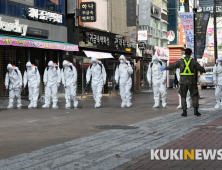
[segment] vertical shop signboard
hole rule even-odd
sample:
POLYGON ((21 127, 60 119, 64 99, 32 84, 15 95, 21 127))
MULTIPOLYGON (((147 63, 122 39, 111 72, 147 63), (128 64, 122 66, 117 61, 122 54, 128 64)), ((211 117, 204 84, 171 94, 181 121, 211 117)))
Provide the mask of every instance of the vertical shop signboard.
POLYGON ((187 44, 187 48, 193 49, 192 50, 193 55, 194 53, 194 35, 193 20, 193 13, 191 12, 180 12, 179 14, 181 21, 181 26, 182 24, 185 32, 185 33, 187 44))
POLYGON ((96 22, 96 3, 94 2, 81 2, 80 6, 80 10, 81 14, 80 13, 81 22, 96 22))
POLYGON ((196 18, 195 22, 196 28, 195 26, 196 35, 196 39, 195 50, 196 58, 202 58, 202 56, 203 56, 206 43, 206 32, 209 19, 210 15, 210 13, 204 12, 199 12, 197 13, 196 14, 196 18))
POLYGON ((183 24, 182 26, 180 22, 180 44, 185 45, 186 45, 186 39, 185 32, 183 26, 183 24))

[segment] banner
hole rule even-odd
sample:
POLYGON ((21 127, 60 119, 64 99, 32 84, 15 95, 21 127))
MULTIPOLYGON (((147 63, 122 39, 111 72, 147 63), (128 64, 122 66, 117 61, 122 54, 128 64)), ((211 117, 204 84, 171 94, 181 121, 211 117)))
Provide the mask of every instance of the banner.
POLYGON ((136 26, 136 0, 126 0, 126 8, 127 12, 126 10, 127 16, 127 25, 128 27, 132 26, 136 26))
POLYGON ((71 45, 60 43, 50 43, 43 41, 37 41, 29 39, 17 38, 18 39, 5 36, 0 36, 0 45, 8 45, 24 47, 32 47, 36 48, 51 49, 57 50, 70 51, 79 51, 78 46, 79 45, 71 45))
MULTIPOLYGON (((214 28, 208 28, 208 46, 210 47, 214 47, 214 28)), ((222 28, 217 28, 217 45, 218 47, 222 47, 222 28)))
POLYGON ((179 12, 179 14, 181 21, 181 26, 182 24, 185 32, 185 33, 187 44, 187 48, 193 49, 192 50, 193 55, 194 53, 194 36, 193 21, 193 13, 191 12, 182 12, 184 13, 179 12))
POLYGON ((180 39, 179 40, 180 44, 185 45, 186 45, 186 39, 185 32, 183 26, 183 24, 182 26, 180 22, 180 39))
POLYGON ((139 0, 139 25, 150 25, 151 7, 150 0, 139 0))
POLYGON ((195 27, 196 35, 196 39, 195 52, 196 58, 202 58, 204 51, 206 43, 206 32, 207 28, 210 15, 210 13, 209 13, 200 12, 196 13, 195 27))

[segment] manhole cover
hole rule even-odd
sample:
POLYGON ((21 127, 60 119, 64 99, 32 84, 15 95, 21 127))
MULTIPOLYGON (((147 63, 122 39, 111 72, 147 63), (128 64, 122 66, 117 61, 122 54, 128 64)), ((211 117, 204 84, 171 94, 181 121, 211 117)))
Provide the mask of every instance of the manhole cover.
POLYGON ((131 126, 119 125, 98 125, 100 126, 95 126, 95 128, 100 129, 136 129, 140 127, 131 126))

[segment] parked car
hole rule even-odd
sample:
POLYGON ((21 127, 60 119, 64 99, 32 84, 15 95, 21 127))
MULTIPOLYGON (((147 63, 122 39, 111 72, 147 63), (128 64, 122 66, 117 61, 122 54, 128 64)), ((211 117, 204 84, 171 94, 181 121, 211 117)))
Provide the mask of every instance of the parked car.
POLYGON ((202 89, 206 89, 208 87, 214 87, 213 78, 213 67, 205 67, 206 73, 201 74, 199 77, 199 81, 201 88, 202 89))

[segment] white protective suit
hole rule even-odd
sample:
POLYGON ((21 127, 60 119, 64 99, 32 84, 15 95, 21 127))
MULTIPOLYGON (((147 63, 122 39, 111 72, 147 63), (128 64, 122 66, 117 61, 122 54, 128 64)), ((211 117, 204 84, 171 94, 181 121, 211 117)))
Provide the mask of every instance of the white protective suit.
POLYGON ((18 70, 20 69, 16 69, 10 64, 8 64, 7 67, 8 72, 6 73, 5 82, 6 89, 9 89, 9 104, 7 108, 13 108, 14 99, 16 96, 17 102, 17 108, 20 108, 22 106, 21 101, 21 96, 22 80, 22 76, 20 71, 18 70))
POLYGON ((162 71, 161 70, 162 67, 166 67, 165 66, 164 63, 159 60, 157 56, 154 55, 152 59, 152 63, 150 64, 148 68, 147 77, 149 84, 149 85, 153 87, 154 95, 154 99, 155 103, 153 107, 154 108, 155 108, 159 107, 160 95, 161 93, 162 99, 162 106, 165 107, 166 107, 166 99, 167 95, 166 88, 166 70, 162 71), (163 65, 161 67, 160 61, 162 64, 163 65))
POLYGON ((65 90, 66 106, 66 108, 70 108, 71 107, 70 102, 71 104, 71 99, 73 99, 74 103, 73 102, 75 109, 78 105, 78 103, 76 95, 77 85, 77 71, 75 66, 71 65, 65 60, 63 62, 63 69, 61 70, 62 80, 63 85, 64 83, 65 90))
POLYGON ((105 85, 106 81, 106 75, 107 77, 106 71, 103 65, 99 64, 95 57, 91 59, 92 65, 88 67, 86 75, 86 80, 88 85, 92 75, 91 85, 93 93, 93 95, 95 102, 95 108, 99 107, 101 106, 101 102, 102 94, 103 85, 105 85))
POLYGON ((51 61, 49 61, 48 66, 45 70, 44 73, 43 80, 45 87, 45 104, 41 107, 45 108, 49 108, 50 102, 50 97, 52 94, 52 99, 53 103, 52 108, 58 108, 57 104, 58 100, 58 94, 57 96, 58 90, 58 88, 60 84, 61 80, 61 76, 59 67, 54 65, 55 64, 51 61))
POLYGON ((115 78, 116 84, 119 84, 120 91, 120 95, 122 100, 121 107, 131 107, 132 105, 131 100, 132 96, 130 91, 131 91, 132 84, 132 80, 131 75, 133 74, 133 70, 130 64, 130 61, 126 61, 125 56, 123 55, 121 55, 119 59, 121 64, 117 65, 115 72, 115 78))
MULTIPOLYGON (((186 99, 187 104, 187 108, 190 108, 191 107, 190 100, 191 99, 190 95, 190 91, 188 89, 186 99)), ((180 80, 180 69, 178 68, 176 69, 176 73, 178 81, 179 83, 180 80)), ((181 109, 182 107, 181 102, 181 98, 180 94, 178 94, 179 98, 179 106, 176 108, 181 109)))
POLYGON ((222 104, 221 105, 220 100, 222 100, 222 56, 221 54, 218 58, 218 63, 214 66, 213 71, 213 79, 215 86, 216 90, 215 88, 215 95, 217 104, 215 106, 216 109, 219 109, 220 108, 222 104))
POLYGON ((28 107, 29 108, 33 108, 31 107, 36 108, 37 106, 37 104, 39 93, 40 79, 40 75, 37 67, 36 66, 32 66, 31 62, 27 62, 26 65, 27 70, 25 71, 24 76, 24 89, 26 86, 28 82, 29 92, 29 97, 30 103, 28 107))

